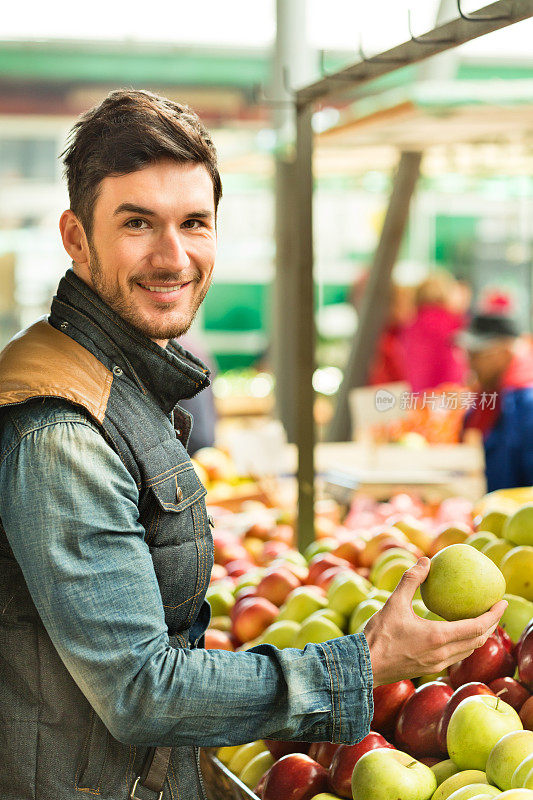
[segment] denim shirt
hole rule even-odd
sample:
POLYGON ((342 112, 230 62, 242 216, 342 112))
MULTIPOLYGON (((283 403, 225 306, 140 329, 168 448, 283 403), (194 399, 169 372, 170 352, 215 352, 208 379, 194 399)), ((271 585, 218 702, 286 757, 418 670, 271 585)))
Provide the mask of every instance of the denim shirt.
MULTIPOLYGON (((139 512, 139 487, 121 456, 103 436, 100 428, 86 412, 62 398, 48 398, 8 406, 3 410, 0 437, 0 517, 13 554, 20 567, 39 616, 61 662, 113 737, 132 746, 212 746, 238 744, 261 738, 271 738, 354 743, 368 733, 372 712, 372 676, 368 647, 363 634, 347 636, 300 650, 263 645, 241 653, 180 646, 169 634, 157 572, 139 512)), ((205 619, 192 624, 197 644, 206 624, 205 619)), ((78 286, 83 297, 91 292, 85 286, 78 286)), ((71 273, 73 285, 81 282, 71 273)), ((157 386, 151 388, 157 401, 157 386)))

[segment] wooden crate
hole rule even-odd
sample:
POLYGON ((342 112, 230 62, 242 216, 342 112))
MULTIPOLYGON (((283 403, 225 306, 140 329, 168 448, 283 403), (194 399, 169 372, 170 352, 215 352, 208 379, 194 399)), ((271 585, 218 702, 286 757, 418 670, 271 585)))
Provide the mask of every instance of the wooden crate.
POLYGON ((205 789, 208 800, 259 800, 258 796, 242 783, 222 762, 218 760, 214 754, 216 750, 206 748, 202 748, 200 752, 200 761, 205 789))

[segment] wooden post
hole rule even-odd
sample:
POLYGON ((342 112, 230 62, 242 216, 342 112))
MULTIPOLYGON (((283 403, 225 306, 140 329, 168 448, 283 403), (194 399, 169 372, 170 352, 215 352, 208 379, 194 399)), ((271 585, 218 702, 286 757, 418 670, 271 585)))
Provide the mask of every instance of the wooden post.
POLYGON ((408 218, 409 206, 419 177, 422 154, 418 152, 402 152, 379 242, 373 261, 359 319, 358 327, 339 392, 334 416, 327 433, 327 440, 332 441, 348 441, 351 437, 351 422, 348 401, 350 389, 365 385, 370 363, 375 351, 375 347, 386 317, 388 305, 388 289, 393 268, 396 262, 408 218))

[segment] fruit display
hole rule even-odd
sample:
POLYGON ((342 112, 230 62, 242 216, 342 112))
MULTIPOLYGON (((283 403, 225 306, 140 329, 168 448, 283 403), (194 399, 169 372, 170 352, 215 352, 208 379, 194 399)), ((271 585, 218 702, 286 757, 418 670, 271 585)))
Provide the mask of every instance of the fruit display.
POLYGON ((369 618, 381 609, 403 575, 423 554, 432 558, 429 574, 413 601, 413 612, 428 619, 458 619, 480 615, 503 596, 509 602, 500 624, 483 645, 442 673, 374 688, 374 714, 370 733, 357 745, 264 741, 218 750, 218 757, 258 798, 293 798, 297 800, 332 800, 339 798, 398 800, 453 800, 512 792, 533 792, 533 605, 529 585, 533 571, 527 556, 533 547, 528 531, 533 531, 533 505, 526 503, 476 510, 463 498, 449 498, 433 505, 402 492, 383 503, 358 494, 344 518, 333 501, 317 502, 316 539, 302 554, 295 547, 292 509, 247 501, 236 513, 213 504, 215 565, 207 597, 212 607, 212 619, 206 635, 206 647, 246 650, 260 644, 299 648, 363 630, 369 618))

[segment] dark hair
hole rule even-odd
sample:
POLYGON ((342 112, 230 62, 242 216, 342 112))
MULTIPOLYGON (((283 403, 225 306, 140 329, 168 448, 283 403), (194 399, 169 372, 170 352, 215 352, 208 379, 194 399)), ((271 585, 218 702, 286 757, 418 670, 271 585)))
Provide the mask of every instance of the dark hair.
POLYGON ((117 90, 112 92, 99 104, 82 115, 70 131, 66 148, 62 154, 69 194, 71 209, 81 221, 89 239, 92 232, 94 206, 98 196, 100 182, 107 176, 128 174, 167 157, 179 163, 191 162, 205 165, 213 181, 215 213, 222 193, 222 189, 215 148, 208 132, 195 112, 188 107, 144 90, 117 90))

